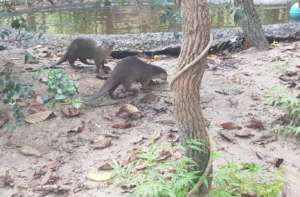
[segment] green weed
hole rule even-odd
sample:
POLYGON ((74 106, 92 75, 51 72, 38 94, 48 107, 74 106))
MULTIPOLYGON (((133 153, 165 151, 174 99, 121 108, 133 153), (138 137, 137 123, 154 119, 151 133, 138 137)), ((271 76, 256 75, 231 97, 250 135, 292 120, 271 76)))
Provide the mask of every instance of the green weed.
POLYGON ((286 113, 286 117, 284 117, 284 122, 285 126, 281 127, 275 131, 279 133, 284 133, 288 134, 291 133, 295 135, 299 135, 300 133, 300 100, 295 96, 287 89, 283 87, 279 86, 274 86, 271 90, 270 94, 268 95, 266 100, 268 104, 273 105, 271 106, 279 107, 285 111, 286 113))
POLYGON ((195 169, 197 169, 196 164, 193 160, 183 156, 183 157, 177 160, 172 160, 160 161, 159 159, 160 153, 162 149, 153 144, 148 150, 143 150, 139 151, 136 155, 138 159, 132 162, 125 166, 122 166, 115 162, 114 171, 116 176, 115 180, 115 184, 124 188, 132 188, 131 193, 127 196, 136 197, 184 197, 192 188, 200 178, 200 172, 195 169), (144 169, 140 170, 137 170, 137 166, 144 166, 144 169))
MULTIPOLYGON (((124 166, 123 166, 114 161, 114 181, 115 185, 119 186, 131 192, 127 195, 130 197, 184 197, 193 187, 199 180, 208 178, 206 177, 201 177, 200 173, 197 169, 197 164, 190 158, 183 156, 177 160, 166 160, 162 161, 158 159, 162 148, 154 144, 146 150, 141 150, 136 153, 136 160, 124 166)), ((281 177, 281 173, 278 171, 272 172, 255 163, 234 163, 230 162, 218 170, 213 175, 213 183, 214 187, 208 195, 208 197, 239 197, 246 194, 262 197, 273 197, 277 196, 281 189, 282 182, 281 177)), ((196 142, 193 140, 191 144, 202 147, 203 143, 196 142)), ((196 148, 193 149, 204 151, 200 148, 196 148)), ((215 159, 216 155, 211 154, 215 159)), ((203 183, 207 183, 205 179, 203 183)))
POLYGON ((239 197, 248 194, 255 196, 264 197, 277 197, 281 189, 282 183, 281 172, 277 171, 272 172, 255 163, 237 163, 229 162, 224 166, 216 171, 213 176, 213 181, 215 188, 210 192, 209 197, 239 197))

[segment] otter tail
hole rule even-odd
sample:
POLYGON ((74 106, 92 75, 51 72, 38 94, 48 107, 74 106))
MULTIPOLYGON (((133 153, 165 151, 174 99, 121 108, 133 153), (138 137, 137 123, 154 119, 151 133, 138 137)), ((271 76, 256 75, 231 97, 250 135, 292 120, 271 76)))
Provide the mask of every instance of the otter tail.
POLYGON ((102 96, 109 95, 118 87, 120 83, 119 80, 116 80, 111 77, 110 77, 104 84, 99 91, 100 92, 98 92, 87 99, 87 103, 92 103, 98 98, 102 96))

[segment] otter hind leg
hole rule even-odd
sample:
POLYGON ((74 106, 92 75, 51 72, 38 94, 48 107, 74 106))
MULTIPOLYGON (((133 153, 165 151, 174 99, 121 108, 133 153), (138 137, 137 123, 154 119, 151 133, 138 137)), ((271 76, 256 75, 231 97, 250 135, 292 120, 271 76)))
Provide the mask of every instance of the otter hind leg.
POLYGON ((74 64, 77 59, 78 58, 74 56, 70 56, 67 58, 70 65, 70 66, 75 67, 75 65, 74 64))

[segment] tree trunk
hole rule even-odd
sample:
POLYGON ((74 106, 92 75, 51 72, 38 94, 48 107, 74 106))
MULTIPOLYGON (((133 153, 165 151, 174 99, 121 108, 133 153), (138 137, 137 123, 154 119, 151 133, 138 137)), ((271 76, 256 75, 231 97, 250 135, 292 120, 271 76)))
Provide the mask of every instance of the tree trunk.
POLYGON ((235 0, 235 5, 238 6, 242 9, 242 13, 240 16, 239 20, 239 24, 242 28, 247 40, 250 44, 250 45, 255 47, 259 50, 265 50, 269 48, 269 44, 264 34, 264 32, 262 28, 261 22, 257 13, 255 9, 255 6, 253 0, 235 0))
MULTIPOLYGON (((198 151, 188 150, 188 155, 196 161, 199 167, 202 172, 206 171, 209 175, 212 171, 211 161, 210 154, 210 146, 209 137, 207 132, 205 120, 202 113, 200 105, 200 88, 201 82, 206 65, 206 55, 194 64, 194 66, 184 72, 181 72, 195 60, 204 49, 208 50, 207 46, 209 42, 210 29, 209 24, 208 5, 206 0, 182 0, 178 2, 181 7, 182 21, 182 29, 183 35, 181 52, 177 69, 177 74, 171 84, 171 88, 175 93, 175 110, 177 122, 180 132, 181 141, 183 142, 189 139, 198 139, 205 145, 205 150, 201 152, 198 151)), ((209 190, 211 181, 209 181, 209 188, 204 184, 198 184, 187 196, 191 197, 204 196, 209 190)))

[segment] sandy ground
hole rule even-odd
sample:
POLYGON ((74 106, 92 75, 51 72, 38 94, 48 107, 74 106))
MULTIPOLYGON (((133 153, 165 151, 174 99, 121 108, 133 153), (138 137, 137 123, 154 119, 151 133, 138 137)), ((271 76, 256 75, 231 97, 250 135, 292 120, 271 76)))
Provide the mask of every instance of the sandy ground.
MULTIPOLYGON (((36 124, 26 124, 13 131, 0 130, 0 174, 2 183, 5 172, 9 171, 11 180, 6 184, 0 183, 0 197, 27 197, 50 196, 95 197, 114 197, 125 196, 120 188, 115 187, 109 183, 94 182, 87 179, 88 172, 101 166, 105 161, 110 160, 122 161, 127 157, 130 150, 145 146, 152 137, 160 133, 162 137, 157 143, 161 143, 170 130, 177 130, 173 113, 172 94, 165 83, 154 87, 152 92, 146 92, 139 90, 138 96, 122 99, 119 104, 100 107, 90 107, 82 109, 82 113, 79 117, 69 118, 64 117, 59 108, 47 108, 56 112, 56 117, 36 124), (144 116, 130 122, 132 126, 126 129, 117 129, 111 127, 118 123, 124 123, 124 118, 115 115, 124 103, 130 103, 136 106, 144 116), (95 149, 93 142, 100 135, 106 135, 113 136, 111 145, 102 149, 95 149), (69 132, 72 128, 80 126, 84 121, 85 127, 81 132, 76 133, 69 132), (23 150, 25 146, 32 148, 37 153, 32 156, 27 155, 23 150)), ((214 161, 215 169, 227 161, 246 161, 262 163, 267 166, 273 166, 275 161, 279 158, 285 159, 280 167, 283 171, 285 183, 281 196, 294 197, 299 196, 300 188, 299 154, 300 154, 298 138, 291 136, 287 137, 277 136, 272 132, 282 114, 280 110, 265 104, 265 96, 272 86, 282 83, 278 77, 288 69, 295 69, 300 60, 300 43, 281 43, 275 48, 261 53, 251 49, 229 56, 209 56, 209 67, 204 76, 201 92, 202 100, 202 106, 205 116, 210 122, 209 132, 221 156, 214 161), (233 122, 243 128, 239 130, 225 130, 219 125, 225 122, 233 122), (264 129, 247 128, 253 118, 262 122, 264 129), (253 136, 241 138, 235 136, 236 132, 243 133, 250 132, 253 136), (229 137, 229 141, 224 138, 224 134, 229 137), (256 142, 264 137, 261 143, 256 142)), ((79 91, 81 95, 91 94, 100 88, 104 81, 95 78, 94 68, 84 68, 76 71, 65 63, 62 68, 74 78, 80 76, 79 83, 79 91)), ((36 94, 41 95, 46 92, 46 87, 38 81, 33 81, 28 68, 38 66, 34 64, 23 64, 24 50, 10 50, 8 51, 1 51, 0 55, 10 59, 15 62, 15 69, 25 79, 31 83, 36 94)), ((167 69, 170 81, 175 72, 177 59, 169 58, 162 58, 152 63, 167 69)), ((43 62, 54 61, 56 58, 39 58, 43 62)), ((107 64, 113 67, 117 61, 113 60, 107 64)), ((0 107, 5 110, 5 105, 0 107)))

